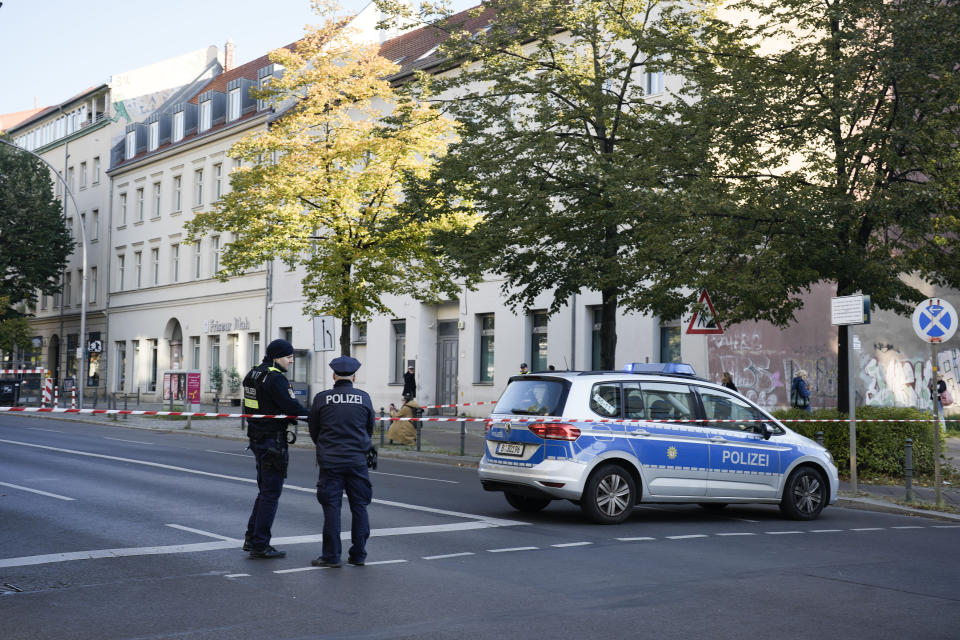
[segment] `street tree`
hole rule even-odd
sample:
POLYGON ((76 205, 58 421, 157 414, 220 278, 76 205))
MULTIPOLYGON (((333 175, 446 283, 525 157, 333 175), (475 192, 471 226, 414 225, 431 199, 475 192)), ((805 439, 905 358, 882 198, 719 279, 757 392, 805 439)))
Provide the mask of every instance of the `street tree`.
MULTIPOLYGON (((690 82, 682 122, 708 140, 711 153, 693 178, 701 186, 689 196, 705 235, 718 240, 708 255, 714 263, 756 272, 757 265, 802 290, 816 282, 836 283, 836 295, 869 294, 874 307, 907 314, 930 293, 911 286, 904 276, 910 274, 937 285, 960 286, 957 246, 958 208, 956 141, 960 126, 958 62, 960 58, 960 16, 955 3, 930 0, 887 2, 880 0, 774 0, 770 2, 744 0, 733 7, 744 20, 715 20, 704 31, 704 45, 676 52, 675 62, 690 82), (744 253, 736 235, 752 238, 757 249, 744 253)), ((838 406, 848 411, 847 326, 839 328, 838 406)), ((719 287, 714 301, 728 313, 738 303, 719 287)), ((693 246, 697 241, 687 238, 680 246, 693 246)))
POLYGON ((4 139, 0 144, 0 273, 4 274, 0 282, 0 349, 11 350, 18 346, 28 346, 30 341, 29 327, 25 319, 36 302, 38 295, 53 295, 61 290, 60 276, 75 245, 64 222, 61 203, 54 197, 49 169, 38 159, 4 139))
POLYGON ((461 126, 461 139, 437 165, 431 177, 412 186, 408 202, 419 210, 433 202, 438 208, 479 214, 480 220, 468 235, 446 237, 448 248, 457 257, 461 275, 492 274, 502 279, 506 302, 515 309, 529 309, 543 293, 553 295, 547 312, 556 313, 584 290, 598 291, 601 298, 600 367, 615 368, 617 310, 650 311, 672 319, 687 311, 699 290, 651 289, 650 281, 681 267, 688 283, 700 267, 696 256, 678 256, 671 245, 675 234, 699 234, 695 223, 685 211, 677 190, 696 162, 697 139, 677 125, 674 100, 663 80, 669 66, 668 50, 696 41, 698 23, 710 7, 688 7, 677 19, 663 9, 673 4, 652 0, 554 2, 547 0, 494 0, 473 11, 454 15, 429 3, 414 12, 403 2, 378 1, 401 20, 418 18, 447 36, 441 48, 449 73, 419 79, 461 126))
POLYGON ((349 356, 351 324, 377 314, 391 313, 384 300, 387 294, 408 295, 427 302, 456 296, 459 290, 443 255, 432 243, 437 231, 469 224, 469 218, 430 211, 399 211, 405 181, 424 174, 455 138, 454 124, 426 102, 415 98, 387 80, 399 67, 379 56, 376 44, 356 44, 333 8, 317 3, 326 21, 308 29, 305 37, 292 48, 275 50, 269 57, 285 71, 255 95, 276 105, 281 114, 267 129, 249 135, 233 146, 228 154, 243 164, 231 173, 231 189, 211 212, 200 213, 187 225, 193 239, 209 232, 230 232, 234 239, 225 246, 219 276, 222 280, 277 258, 290 267, 303 266, 304 311, 310 315, 331 314, 342 322, 341 353, 349 356))

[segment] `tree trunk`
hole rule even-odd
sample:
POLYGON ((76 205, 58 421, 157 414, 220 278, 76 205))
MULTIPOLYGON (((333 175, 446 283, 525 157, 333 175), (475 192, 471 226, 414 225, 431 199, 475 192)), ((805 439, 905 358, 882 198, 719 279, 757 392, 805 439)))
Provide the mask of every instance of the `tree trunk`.
POLYGON ((618 305, 618 290, 614 288, 601 289, 602 300, 601 313, 601 343, 600 366, 602 370, 613 370, 617 367, 615 362, 617 341, 616 316, 618 305))

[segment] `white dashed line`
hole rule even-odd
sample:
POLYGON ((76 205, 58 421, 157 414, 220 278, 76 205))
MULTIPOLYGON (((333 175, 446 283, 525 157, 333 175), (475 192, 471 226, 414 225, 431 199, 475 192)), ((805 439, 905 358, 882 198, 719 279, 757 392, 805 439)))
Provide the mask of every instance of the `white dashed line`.
POLYGON ((276 570, 272 573, 279 574, 284 574, 300 572, 309 571, 329 568, 327 567, 316 567, 311 566, 307 567, 301 567, 292 569, 280 570, 276 570))
POLYGON ((205 450, 206 452, 210 452, 225 455, 229 455, 242 457, 246 457, 248 458, 253 456, 249 454, 245 454, 229 452, 213 450, 205 450))
POLYGON ((923 527, 914 525, 911 525, 907 526, 894 526, 890 528, 892 529, 921 529, 925 527, 923 527))
POLYGON ((713 535, 725 537, 740 536, 753 536, 757 535, 756 533, 740 532, 733 532, 729 533, 718 533, 713 535))
POLYGON ((405 563, 409 562, 405 559, 395 559, 393 560, 389 560, 369 562, 365 563, 367 566, 389 564, 405 563))
POLYGON ((841 532, 844 530, 840 529, 822 529, 818 530, 812 530, 809 532, 814 533, 828 533, 841 532))
POLYGON ((238 543, 241 541, 239 539, 225 536, 205 531, 176 524, 167 523, 166 526, 176 529, 216 539, 238 543))
POLYGON ((491 553, 500 553, 520 551, 535 550, 539 549, 539 547, 533 546, 526 547, 505 548, 497 549, 488 549, 487 551, 491 553))
POLYGON ((800 534, 805 532, 800 531, 769 531, 764 533, 768 535, 779 535, 800 534))
POLYGON ((369 475, 380 475, 422 480, 455 484, 459 484, 461 482, 442 479, 431 478, 408 475, 390 473, 375 471, 371 471, 369 475))
POLYGON ((475 555, 475 552, 462 552, 458 553, 446 554, 441 555, 431 556, 422 557, 422 559, 427 560, 448 559, 447 558, 461 557, 475 555))
POLYGON ((657 539, 653 537, 620 537, 614 539, 625 542, 640 541, 654 541, 657 539))
POLYGON ((852 528, 851 531, 880 531, 884 530, 884 528, 876 527, 868 527, 866 528, 852 528))
POLYGON ((104 439, 123 442, 132 443, 151 445, 155 444, 152 442, 139 441, 131 440, 116 438, 108 437, 104 437, 104 439))
POLYGON ((578 542, 555 544, 550 545, 558 548, 573 547, 591 545, 594 543, 588 542, 584 542, 578 542))
POLYGON ((67 501, 74 501, 74 498, 30 488, 10 483, 0 482, 0 486, 4 486, 36 494, 67 501))
POLYGON ((665 538, 672 540, 680 540, 698 538, 704 538, 709 537, 705 534, 693 534, 689 535, 673 536, 668 536, 665 538))
POLYGON ((250 577, 250 574, 244 573, 240 573, 236 574, 227 574, 223 577, 228 578, 250 577))
POLYGON ((951 529, 960 528, 960 525, 932 525, 932 528, 945 529, 951 529))
POLYGON ((28 429, 57 433, 65 433, 65 432, 58 430, 49 429, 43 428, 31 427, 28 429))

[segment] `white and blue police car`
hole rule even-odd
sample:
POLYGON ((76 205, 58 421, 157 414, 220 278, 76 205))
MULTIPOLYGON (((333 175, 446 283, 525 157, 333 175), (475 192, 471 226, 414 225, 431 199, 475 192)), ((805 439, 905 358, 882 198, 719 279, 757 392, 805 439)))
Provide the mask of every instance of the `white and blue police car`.
POLYGON ((626 520, 638 503, 695 503, 715 510, 732 503, 776 503, 785 517, 797 520, 815 520, 826 505, 836 503, 839 473, 830 453, 821 445, 794 432, 738 393, 695 376, 692 366, 678 363, 629 364, 623 372, 585 372, 557 371, 513 376, 488 420, 484 454, 479 465, 479 479, 486 490, 503 492, 509 505, 523 512, 537 512, 554 500, 565 499, 580 505, 588 519, 608 525, 626 520))

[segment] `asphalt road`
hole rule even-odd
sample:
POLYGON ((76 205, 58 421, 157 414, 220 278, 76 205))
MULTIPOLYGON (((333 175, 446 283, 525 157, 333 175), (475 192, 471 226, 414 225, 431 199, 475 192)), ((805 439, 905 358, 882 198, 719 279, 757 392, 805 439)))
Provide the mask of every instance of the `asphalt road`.
POLYGON ((251 560, 238 548, 255 494, 253 461, 240 441, 0 415, 0 637, 4 640, 60 638, 154 639, 273 638, 810 638, 956 638, 960 633, 960 523, 830 506, 816 522, 782 521, 775 506, 747 506, 711 513, 694 506, 639 507, 627 523, 611 527, 588 524, 574 505, 557 502, 533 517, 512 512, 500 495, 481 491, 474 469, 399 460, 382 460, 374 482, 368 565, 316 570, 308 562, 320 553, 321 512, 313 494, 314 470, 311 451, 296 449, 274 530, 274 545, 289 552, 283 560, 251 560))

